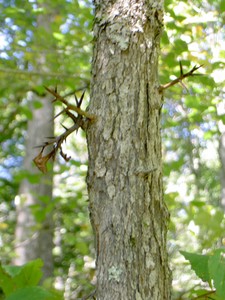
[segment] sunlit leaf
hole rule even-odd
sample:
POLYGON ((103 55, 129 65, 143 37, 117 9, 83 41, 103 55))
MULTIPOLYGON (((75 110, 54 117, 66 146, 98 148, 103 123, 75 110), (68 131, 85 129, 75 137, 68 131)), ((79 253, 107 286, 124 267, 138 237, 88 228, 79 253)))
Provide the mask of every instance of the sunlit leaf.
POLYGON ((208 266, 209 256, 205 255, 201 255, 193 253, 186 252, 184 251, 180 251, 180 253, 184 256, 187 261, 188 259, 190 263, 193 270, 195 271, 196 275, 204 281, 207 281, 209 284, 211 280, 211 278, 208 270, 208 266))
POLYGON ((210 256, 208 263, 209 268, 209 272, 210 276, 213 280, 214 285, 216 289, 216 294, 217 294, 224 300, 225 298, 225 292, 224 294, 225 288, 225 249, 217 249, 212 256, 210 256))
POLYGON ((4 299, 7 300, 25 300, 23 299, 30 300, 62 300, 62 297, 56 295, 43 288, 43 287, 36 286, 34 287, 28 287, 20 289, 16 291, 9 296, 4 299))

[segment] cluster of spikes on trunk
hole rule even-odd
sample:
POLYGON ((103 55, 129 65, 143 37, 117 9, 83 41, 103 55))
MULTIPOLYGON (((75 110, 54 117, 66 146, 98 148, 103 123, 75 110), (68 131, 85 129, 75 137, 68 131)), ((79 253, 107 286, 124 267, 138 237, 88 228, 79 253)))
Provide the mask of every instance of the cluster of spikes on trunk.
POLYGON ((64 153, 62 149, 62 144, 71 133, 81 128, 85 131, 90 121, 91 122, 95 120, 95 116, 81 109, 81 105, 84 98, 85 90, 82 94, 79 100, 77 98, 75 94, 75 99, 76 105, 70 104, 65 98, 58 94, 57 89, 52 90, 46 87, 45 88, 50 94, 54 96, 53 103, 59 101, 65 105, 65 108, 57 114, 54 118, 55 119, 62 114, 66 114, 70 118, 71 118, 74 124, 69 128, 68 128, 61 124, 65 130, 62 134, 57 137, 47 137, 48 141, 45 142, 41 145, 34 147, 37 148, 41 148, 41 150, 37 156, 33 160, 38 169, 45 174, 47 171, 47 163, 50 159, 54 160, 57 152, 61 155, 65 161, 69 161, 71 157, 64 153), (44 155, 43 154, 44 150, 50 146, 52 146, 50 152, 44 155))
MULTIPOLYGON (((37 156, 33 160, 38 169, 44 173, 48 172, 47 171, 47 162, 51 157, 54 161, 57 151, 65 161, 69 161, 70 157, 65 154, 62 149, 62 144, 71 133, 81 128, 85 130, 90 122, 92 122, 97 118, 92 114, 88 113, 88 112, 81 109, 81 105, 84 97, 85 91, 82 94, 79 100, 77 98, 75 94, 75 99, 76 105, 70 104, 62 95, 58 94, 57 89, 52 90, 46 87, 45 88, 50 94, 54 96, 53 102, 59 101, 65 105, 65 108, 54 117, 54 119, 64 113, 73 121, 74 125, 67 129, 63 124, 61 124, 66 131, 58 137, 47 137, 48 141, 36 147, 37 148, 41 148, 41 150, 37 156), (51 150, 47 155, 43 155, 44 150, 49 146, 53 146, 51 150)), ((160 93, 178 83, 180 83, 186 90, 187 88, 183 82, 185 78, 192 76, 203 75, 194 73, 198 69, 203 65, 197 66, 195 65, 189 72, 185 73, 183 71, 183 67, 181 61, 179 61, 180 71, 180 76, 174 80, 166 84, 160 85, 158 89, 160 93)))

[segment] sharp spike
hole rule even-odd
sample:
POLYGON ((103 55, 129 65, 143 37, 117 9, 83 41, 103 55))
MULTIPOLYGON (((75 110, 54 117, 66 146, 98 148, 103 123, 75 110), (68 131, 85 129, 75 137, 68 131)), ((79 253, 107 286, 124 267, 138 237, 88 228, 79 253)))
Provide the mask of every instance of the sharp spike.
POLYGON ((76 94, 74 94, 76 104, 78 107, 79 104, 76 94))
POLYGON ((181 60, 179 61, 180 69, 180 75, 183 76, 183 68, 181 60))
POLYGON ((78 103, 78 107, 80 107, 82 103, 86 90, 84 90, 80 98, 78 103))
POLYGON ((179 82, 184 89, 189 93, 189 91, 185 84, 180 80, 179 82))
POLYGON ((68 110, 67 109, 66 113, 75 123, 77 120, 77 118, 68 110))
POLYGON ((43 87, 47 90, 47 91, 51 93, 52 91, 46 86, 43 87))
POLYGON ((54 115, 53 121, 55 119, 63 113, 67 111, 67 109, 64 109, 60 112, 55 116, 54 115))
POLYGON ((60 123, 63 128, 67 131, 68 131, 68 128, 61 123, 60 123))
POLYGON ((37 148, 42 148, 46 146, 42 144, 42 145, 35 146, 33 147, 34 149, 37 148))
POLYGON ((191 76, 204 76, 204 74, 199 73, 197 74, 191 74, 191 76))
POLYGON ((48 88, 49 87, 44 86, 44 87, 48 92, 54 96, 56 96, 56 95, 55 91, 48 88))

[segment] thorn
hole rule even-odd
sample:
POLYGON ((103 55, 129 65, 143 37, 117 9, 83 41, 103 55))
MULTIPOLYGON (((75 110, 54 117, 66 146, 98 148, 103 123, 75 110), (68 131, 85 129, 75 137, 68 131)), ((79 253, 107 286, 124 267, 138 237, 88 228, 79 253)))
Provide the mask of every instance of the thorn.
POLYGON ((64 153, 61 147, 60 148, 60 154, 64 159, 64 160, 68 162, 71 158, 71 157, 64 153))
POLYGON ((65 109, 63 109, 63 110, 56 115, 57 116, 54 116, 53 120, 57 118, 59 116, 67 110, 65 109))
POLYGON ((184 89, 189 93, 189 91, 185 84, 184 84, 182 80, 179 81, 179 82, 184 89))
POLYGON ((194 72, 203 66, 203 64, 198 66, 194 66, 194 67, 191 71, 191 76, 195 76, 202 75, 204 74, 193 74, 194 72))
POLYGON ((51 89, 50 89, 46 86, 43 87, 47 90, 47 91, 51 93, 52 92, 51 89))
POLYGON ((52 89, 47 87, 48 86, 44 86, 46 90, 50 92, 50 93, 54 93, 54 89, 53 91, 52 89))
POLYGON ((35 146, 33 147, 34 149, 37 148, 43 148, 47 145, 42 144, 42 145, 35 146))
POLYGON ((54 89, 55 93, 57 93, 57 84, 55 87, 55 91, 54 89))
POLYGON ((191 76, 204 76, 206 74, 197 73, 199 74, 191 74, 191 76))
POLYGON ((77 98, 76 95, 77 94, 74 94, 75 100, 77 106, 78 108, 79 103, 77 98))
POLYGON ((54 148, 54 152, 52 154, 52 160, 55 161, 56 153, 56 148, 54 148))
POLYGON ((51 139, 55 139, 54 135, 53 137, 46 137, 44 138, 51 139))
POLYGON ((181 60, 179 60, 180 70, 180 75, 183 76, 183 69, 182 65, 181 60))
POLYGON ((86 90, 84 90, 78 103, 78 107, 80 107, 82 103, 84 97, 84 93, 85 95, 86 90))
POLYGON ((61 123, 60 123, 63 128, 67 131, 70 130, 68 128, 61 123))
POLYGON ((77 122, 77 118, 68 110, 66 110, 66 114, 74 121, 75 124, 77 122))
MULTIPOLYGON (((203 64, 198 66, 196 65, 194 66, 190 72, 193 73, 194 72, 203 66, 203 64)), ((196 74, 195 73, 195 75, 196 75, 196 74)))

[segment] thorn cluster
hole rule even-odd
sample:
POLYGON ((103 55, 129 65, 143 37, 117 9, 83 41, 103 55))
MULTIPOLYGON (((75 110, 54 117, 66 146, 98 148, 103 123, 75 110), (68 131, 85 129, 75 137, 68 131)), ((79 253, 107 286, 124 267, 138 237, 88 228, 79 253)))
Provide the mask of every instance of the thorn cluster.
POLYGON ((180 76, 174 80, 164 85, 160 85, 159 90, 159 92, 161 92, 166 89, 178 83, 180 83, 186 90, 187 88, 183 82, 183 78, 184 79, 191 76, 199 76, 203 74, 195 74, 194 72, 203 66, 203 65, 196 66, 196 64, 189 72, 185 73, 183 71, 183 67, 181 61, 179 61, 180 69, 180 76))
POLYGON ((86 129, 89 122, 94 122, 95 116, 81 109, 81 105, 84 97, 85 91, 82 94, 79 100, 77 98, 75 94, 75 99, 76 105, 69 104, 65 98, 58 94, 57 89, 52 90, 46 87, 45 88, 48 92, 54 96, 53 103, 59 101, 65 105, 66 107, 53 118, 55 119, 62 114, 66 114, 70 118, 71 118, 74 124, 69 128, 61 124, 66 131, 57 137, 47 137, 48 141, 47 141, 41 145, 34 147, 37 148, 41 148, 41 150, 37 156, 33 160, 38 169, 44 173, 48 172, 47 171, 47 163, 50 158, 54 159, 58 150, 61 156, 65 161, 69 161, 71 157, 64 153, 62 149, 62 144, 71 133, 78 130, 79 128, 86 129), (47 146, 51 146, 51 144, 53 149, 47 154, 43 156, 43 153, 47 146), (74 111, 76 115, 72 113, 74 111))

